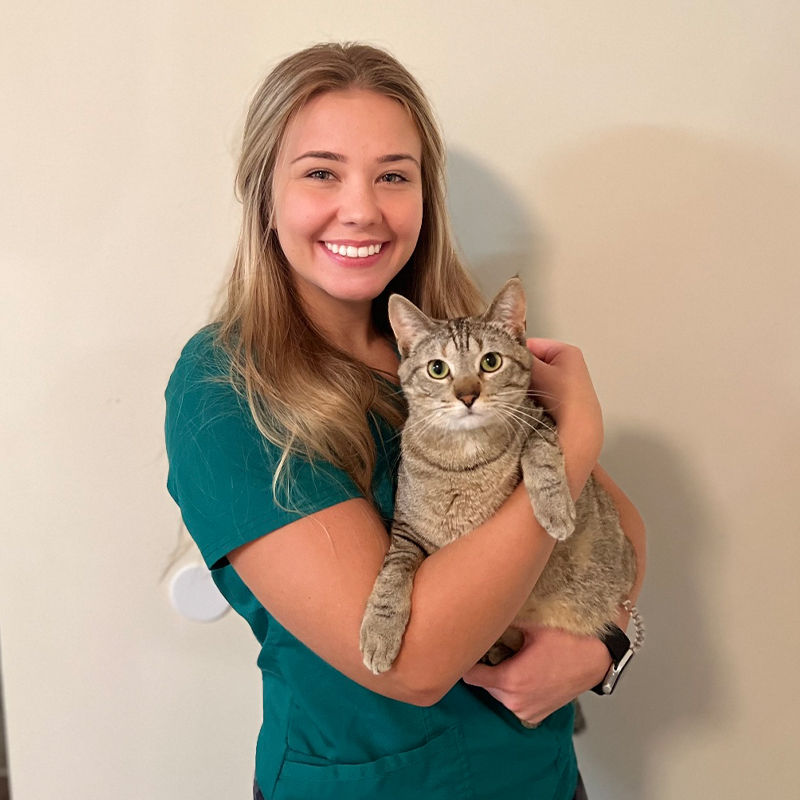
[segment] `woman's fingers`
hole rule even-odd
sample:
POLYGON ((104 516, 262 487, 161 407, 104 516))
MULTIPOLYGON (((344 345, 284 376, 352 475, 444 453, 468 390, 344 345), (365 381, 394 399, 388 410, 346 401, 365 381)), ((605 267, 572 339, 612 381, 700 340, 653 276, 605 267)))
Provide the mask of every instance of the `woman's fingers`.
POLYGON ((494 671, 496 668, 484 664, 478 663, 469 670, 462 676, 462 680, 467 684, 483 688, 487 688, 495 686, 496 678, 494 671))
POLYGON ((550 364, 561 355, 568 351, 573 351, 580 352, 576 347, 560 341, 540 338, 527 338, 526 345, 530 352, 538 359, 546 364, 550 364))
POLYGON ((514 687, 508 680, 509 675, 513 676, 515 667, 512 663, 514 657, 519 656, 515 653, 515 656, 506 660, 495 666, 491 666, 481 663, 476 664, 461 677, 465 683, 483 688, 497 696, 496 692, 506 693, 514 687))
POLYGON ((590 636, 579 636, 562 630, 531 625, 524 628, 525 643, 518 653, 494 668, 479 663, 462 677, 466 683, 481 687, 521 719, 536 723, 596 684, 606 672, 610 663, 608 651, 598 638, 590 636))

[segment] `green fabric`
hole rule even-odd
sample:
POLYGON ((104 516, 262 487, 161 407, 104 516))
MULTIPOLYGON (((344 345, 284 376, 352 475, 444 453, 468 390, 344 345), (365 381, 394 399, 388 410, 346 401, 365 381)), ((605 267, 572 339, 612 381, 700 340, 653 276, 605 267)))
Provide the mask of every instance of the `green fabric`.
MULTIPOLYGON (((225 554, 298 518, 274 503, 271 480, 279 453, 258 433, 245 404, 229 385, 208 379, 226 374, 224 355, 213 344, 213 327, 206 327, 185 346, 166 389, 166 439, 169 464, 168 487, 222 594, 249 624, 261 647, 257 662, 263 676, 263 722, 256 748, 256 778, 265 797, 279 800, 329 798, 399 800, 414 797, 430 799, 534 798, 538 800, 569 800, 578 779, 572 740, 573 711, 569 705, 552 714, 537 729, 527 729, 487 692, 460 682, 438 703, 428 709, 396 701, 370 691, 342 675, 307 648, 273 618, 237 576, 225 554)), ((311 513, 360 495, 352 480, 328 463, 309 463, 295 457, 292 461, 293 487, 304 500, 303 513, 311 513)), ((380 454, 374 477, 376 501, 386 519, 391 519, 398 453, 398 437, 382 420, 372 428, 380 454)))

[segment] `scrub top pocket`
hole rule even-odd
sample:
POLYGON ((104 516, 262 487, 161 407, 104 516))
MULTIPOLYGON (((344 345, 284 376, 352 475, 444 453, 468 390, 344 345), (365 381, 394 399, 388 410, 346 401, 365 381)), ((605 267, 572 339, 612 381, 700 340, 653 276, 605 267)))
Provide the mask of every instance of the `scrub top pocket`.
POLYGON ((411 797, 419 797, 428 800, 474 800, 475 796, 462 734, 459 726, 453 726, 418 748, 390 755, 363 764, 331 764, 317 765, 284 760, 274 793, 274 800, 374 800, 378 797, 382 800, 406 800, 411 797))

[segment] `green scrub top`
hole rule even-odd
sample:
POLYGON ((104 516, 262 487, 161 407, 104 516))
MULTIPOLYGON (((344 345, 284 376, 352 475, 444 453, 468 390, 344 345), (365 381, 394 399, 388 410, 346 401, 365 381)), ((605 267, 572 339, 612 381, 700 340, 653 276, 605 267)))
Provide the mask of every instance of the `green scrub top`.
MULTIPOLYGON (((417 707, 374 693, 338 672, 293 636, 257 600, 230 565, 225 555, 235 548, 297 519, 299 515, 275 504, 271 480, 280 453, 259 434, 246 405, 229 383, 214 379, 227 374, 226 358, 215 342, 213 325, 199 331, 184 348, 166 389, 166 442, 169 465, 167 486, 222 595, 249 624, 261 648, 257 661, 263 680, 263 721, 256 747, 256 779, 265 798, 292 800, 379 798, 383 800, 517 798, 536 800, 570 800, 576 788, 577 768, 572 740, 573 712, 569 705, 555 712, 534 729, 525 729, 515 716, 482 689, 459 682, 432 707, 417 707)), ((292 462, 293 503, 303 499, 303 513, 310 513, 362 495, 348 476, 328 463, 309 463, 296 457, 292 462)), ((378 454, 373 483, 376 502, 385 520, 391 519, 399 449, 397 434, 381 419, 373 427, 378 454)))

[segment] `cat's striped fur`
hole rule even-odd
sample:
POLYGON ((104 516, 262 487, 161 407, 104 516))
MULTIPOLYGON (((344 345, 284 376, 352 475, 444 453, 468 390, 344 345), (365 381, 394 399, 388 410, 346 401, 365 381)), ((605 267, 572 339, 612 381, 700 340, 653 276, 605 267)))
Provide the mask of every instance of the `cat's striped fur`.
MULTIPOLYGON (((529 388, 532 357, 525 345, 525 295, 520 279, 512 279, 505 285, 483 316, 446 321, 430 320, 409 301, 394 294, 389 302, 389 315, 402 357, 399 374, 410 412, 401 439, 401 459, 389 551, 373 588, 362 622, 360 644, 365 663, 376 675, 389 669, 397 655, 410 614, 413 578, 423 558, 474 528, 493 515, 522 478, 529 493, 537 520, 557 541, 547 566, 517 618, 586 635, 596 633, 615 618, 635 579, 634 551, 621 529, 614 503, 592 476, 574 505, 568 489, 563 459, 552 418, 531 399, 529 388)), ((486 657, 494 663, 519 648, 522 639, 511 627, 486 657)))

